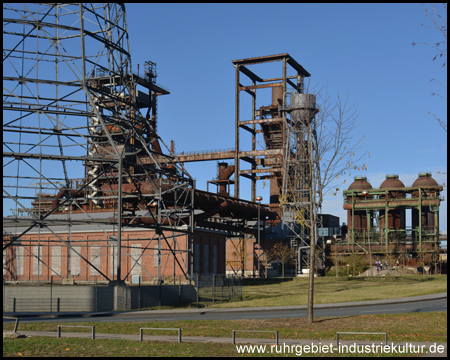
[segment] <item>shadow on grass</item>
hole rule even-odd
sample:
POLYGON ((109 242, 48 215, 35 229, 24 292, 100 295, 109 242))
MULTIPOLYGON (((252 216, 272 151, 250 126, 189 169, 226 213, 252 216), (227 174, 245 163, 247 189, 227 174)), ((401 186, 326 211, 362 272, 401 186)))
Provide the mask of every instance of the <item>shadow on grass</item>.
POLYGON ((322 318, 318 319, 316 318, 314 319, 314 323, 323 323, 328 322, 334 320, 345 318, 350 318, 354 316, 346 316, 344 317, 336 317, 322 318))
POLYGON ((268 279, 262 278, 244 278, 241 283, 245 286, 261 285, 276 284, 282 283, 285 282, 293 281, 294 278, 290 277, 287 277, 283 278, 266 278, 268 279))

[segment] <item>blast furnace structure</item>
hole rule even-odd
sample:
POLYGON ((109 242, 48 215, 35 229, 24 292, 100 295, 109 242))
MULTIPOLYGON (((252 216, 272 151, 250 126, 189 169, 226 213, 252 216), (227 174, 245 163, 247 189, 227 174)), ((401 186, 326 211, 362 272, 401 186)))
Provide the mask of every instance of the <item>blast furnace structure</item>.
POLYGON ((233 169, 226 164, 217 182, 221 188, 217 194, 195 189, 192 177, 157 133, 158 97, 169 94, 168 90, 157 83, 156 64, 148 60, 141 68, 132 66, 124 4, 84 4, 6 4, 3 12, 4 44, 3 77, 4 93, 3 134, 4 208, 11 209, 11 213, 3 218, 4 280, 47 281, 51 278, 71 282, 101 280, 114 284, 133 281, 133 275, 144 281, 162 282, 160 278, 170 276, 191 279, 193 274, 225 274, 225 237, 257 233, 257 218, 276 220, 278 215, 263 205, 230 196, 225 188, 233 169))
POLYGON ((372 253, 372 260, 378 256, 391 258, 393 262, 398 261, 408 264, 420 266, 437 264, 439 260, 439 207, 442 200, 440 194, 443 189, 432 177, 430 172, 418 173, 418 177, 411 186, 406 187, 396 174, 386 175, 386 180, 377 188, 372 188, 366 177, 355 177, 354 181, 344 193, 344 209, 347 210, 348 231, 346 240, 331 246, 331 253, 344 253, 348 254, 361 253, 365 254, 372 253), (412 226, 407 226, 407 215, 410 214, 409 222, 412 226))
MULTIPOLYGON (((158 98, 171 93, 157 82, 156 63, 147 60, 141 67, 132 65, 124 4, 4 4, 3 19, 4 36, 3 85, 3 208, 12 210, 3 219, 4 281, 48 281, 53 278, 62 282, 103 281, 112 284, 139 281, 161 283, 163 277, 192 279, 194 274, 225 274, 227 270, 235 274, 260 276, 267 259, 263 256, 276 242, 283 241, 298 251, 298 269, 307 264, 310 241, 309 226, 300 226, 293 218, 293 209, 303 209, 307 223, 311 204, 307 159, 310 153, 308 137, 317 110, 314 95, 304 93, 304 79, 311 75, 287 53, 231 61, 235 71, 235 128, 234 147, 228 151, 177 154, 158 135, 158 98), (182 164, 194 161, 218 161, 217 178, 208 183, 208 192, 196 189, 192 177, 182 164), (265 205, 258 201, 256 186, 261 180, 270 183, 270 197, 265 205), (255 69, 270 63, 281 64, 278 75, 262 78, 255 69), (243 179, 250 179, 251 200, 240 199, 243 179), (261 104, 261 91, 271 90, 271 104, 261 104), (251 97, 250 102, 242 102, 241 95, 251 97), (291 189, 298 195, 285 197, 291 189), (209 191, 209 185, 218 187, 216 192, 209 191)), ((368 234, 390 250, 394 241, 407 244, 411 235, 414 249, 423 259, 434 258, 438 234, 439 186, 428 176, 421 176, 411 188, 405 188, 397 178, 390 178, 378 189, 374 189, 363 179, 357 179, 345 194, 349 218, 349 243, 364 248, 368 234), (405 208, 412 208, 413 235, 404 230, 405 208), (379 215, 378 233, 370 224, 375 212, 379 215)))

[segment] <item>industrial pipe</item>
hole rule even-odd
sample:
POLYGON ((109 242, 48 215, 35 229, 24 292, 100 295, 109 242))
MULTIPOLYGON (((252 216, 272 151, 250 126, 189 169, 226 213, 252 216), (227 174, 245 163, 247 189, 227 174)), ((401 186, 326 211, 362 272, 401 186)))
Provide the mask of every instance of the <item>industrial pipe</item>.
MULTIPOLYGON (((60 200, 61 199, 68 194, 71 196, 77 193, 80 190, 73 190, 65 188, 62 188, 57 194, 52 202, 52 210, 53 210, 58 207, 60 200)), ((77 194, 78 196, 81 194, 77 194)))
MULTIPOLYGON (((419 201, 415 199, 405 200, 389 201, 387 205, 391 208, 398 206, 419 206, 419 201)), ((381 208, 385 207, 386 203, 385 201, 377 201, 375 202, 371 202, 367 204, 369 209, 377 208, 381 208)), ((423 199, 422 202, 422 206, 437 205, 439 204, 439 199, 423 199)), ((354 204, 354 209, 365 209, 365 204, 361 202, 354 204)), ((349 210, 353 209, 353 204, 344 204, 344 210, 349 210)))

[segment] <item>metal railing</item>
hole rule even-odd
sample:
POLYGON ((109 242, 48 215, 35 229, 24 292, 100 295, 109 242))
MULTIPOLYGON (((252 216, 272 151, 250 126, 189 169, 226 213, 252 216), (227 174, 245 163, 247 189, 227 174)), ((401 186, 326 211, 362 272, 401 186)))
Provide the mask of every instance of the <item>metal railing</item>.
POLYGON ((5 318, 10 319, 15 319, 15 321, 16 319, 14 328, 13 332, 16 333, 18 328, 19 322, 19 318, 17 317, 13 317, 3 316, 4 320, 5 318))
POLYGON ((74 327, 81 328, 79 327, 86 328, 92 328, 92 339, 95 339, 95 326, 85 326, 67 325, 58 325, 57 328, 57 337, 60 338, 61 338, 61 327, 74 327))
POLYGON ((144 328, 140 328, 140 341, 143 341, 143 331, 144 329, 151 330, 165 330, 178 331, 178 342, 181 343, 182 341, 181 332, 181 328, 150 328, 146 327, 144 328))
POLYGON ((197 292, 197 303, 201 301, 214 303, 220 301, 242 300, 242 277, 228 277, 224 275, 201 275, 195 274, 193 278, 197 292))

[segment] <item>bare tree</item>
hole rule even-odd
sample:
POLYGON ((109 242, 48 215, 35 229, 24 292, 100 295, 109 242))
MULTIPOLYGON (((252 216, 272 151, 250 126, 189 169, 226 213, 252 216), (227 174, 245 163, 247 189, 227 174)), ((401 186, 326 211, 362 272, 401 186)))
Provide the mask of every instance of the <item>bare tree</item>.
POLYGON ((278 260, 281 262, 282 268, 282 276, 284 279, 285 269, 285 264, 292 264, 296 257, 296 254, 294 250, 288 246, 281 243, 276 243, 269 253, 269 259, 272 260, 278 260))
MULTIPOLYGON (((435 52, 433 59, 433 61, 438 60, 443 60, 442 67, 446 67, 447 63, 447 3, 440 4, 442 5, 434 4, 422 4, 422 6, 428 19, 428 24, 421 24, 423 27, 437 31, 442 36, 441 40, 433 43, 429 43, 421 42, 417 43, 413 42, 412 45, 413 47, 418 44, 426 45, 432 48, 435 52)), ((433 78, 430 82, 437 82, 446 94, 436 93, 432 93, 432 96, 437 96, 447 101, 447 87, 443 85, 441 81, 433 78)), ((429 114, 434 117, 434 118, 443 129, 447 132, 447 122, 432 112, 428 111, 429 114)), ((446 73, 444 77, 448 77, 446 73)))
POLYGON ((238 238, 230 240, 231 244, 235 249, 232 253, 232 259, 226 261, 226 265, 230 266, 235 275, 238 275, 239 271, 241 272, 241 276, 244 277, 245 275, 245 266, 247 254, 245 243, 246 243, 245 238, 238 238))
MULTIPOLYGON (((307 106, 300 101, 301 112, 295 114, 296 105, 291 106, 291 118, 290 137, 292 145, 288 157, 295 161, 288 161, 284 169, 287 174, 281 200, 286 211, 291 212, 299 227, 299 237, 304 236, 303 243, 308 244, 310 249, 309 261, 308 322, 313 323, 314 272, 316 253, 318 213, 324 199, 324 195, 331 192, 335 194, 339 192, 339 185, 344 182, 343 175, 352 170, 367 170, 366 164, 358 168, 357 164, 365 155, 358 155, 363 140, 354 141, 352 134, 358 117, 354 105, 350 104, 348 95, 342 98, 338 95, 336 101, 332 100, 326 89, 323 89, 315 96, 320 104, 318 111, 311 111, 316 107, 311 104, 307 106), (309 115, 304 109, 309 108, 309 115)), ((310 97, 308 101, 313 101, 311 95, 305 94, 310 97)))

